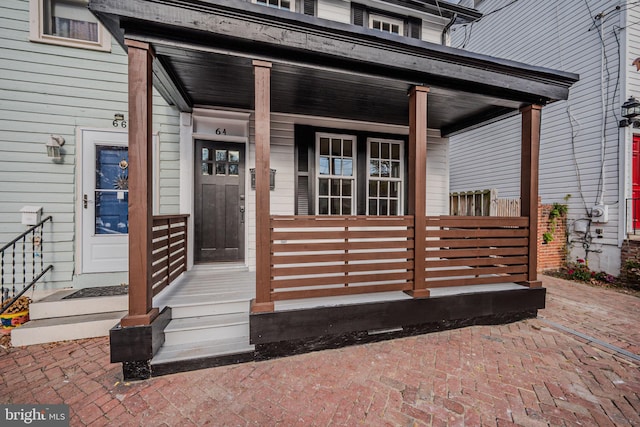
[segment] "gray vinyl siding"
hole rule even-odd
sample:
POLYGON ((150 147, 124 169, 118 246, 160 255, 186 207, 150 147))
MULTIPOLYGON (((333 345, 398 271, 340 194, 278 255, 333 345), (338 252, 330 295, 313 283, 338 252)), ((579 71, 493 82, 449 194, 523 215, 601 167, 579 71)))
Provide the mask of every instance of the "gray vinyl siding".
MULTIPOLYGON (((588 212, 599 200, 599 189, 604 187, 604 203, 609 206, 609 223, 596 226, 604 229, 603 238, 595 239, 592 249, 608 249, 618 245, 618 230, 619 208, 625 203, 619 199, 618 151, 620 95, 613 95, 618 73, 618 47, 613 32, 614 26, 620 26, 619 12, 614 10, 616 2, 601 0, 588 1, 593 15, 605 11, 612 11, 605 21, 603 37, 610 79, 604 83, 607 96, 604 167, 604 180, 601 179, 601 125, 604 119, 601 104, 601 41, 584 2, 545 0, 533 2, 520 1, 510 5, 508 0, 485 0, 477 6, 485 14, 507 5, 502 11, 486 16, 471 27, 454 26, 452 32, 452 45, 481 53, 580 74, 580 80, 570 90, 569 101, 560 101, 544 107, 542 114, 540 165, 540 193, 543 203, 562 202, 565 195, 570 194, 570 222, 588 216, 588 212), (572 142, 572 123, 575 136, 572 142)), ((513 118, 451 138, 451 191, 463 191, 497 187, 500 197, 518 197, 520 172, 520 117, 513 118)), ((589 258, 594 269, 601 268, 616 273, 614 255, 592 253, 589 258)), ((575 245, 572 255, 585 257, 581 245, 575 245)))
MULTIPOLYGON (((111 53, 29 42, 29 0, 3 0, 0 10, 0 131, 0 244, 8 242, 25 229, 20 223, 20 209, 26 205, 43 206, 43 215, 53 215, 52 232, 45 241, 45 260, 54 262, 54 270, 49 275, 45 288, 72 286, 76 283, 75 271, 76 241, 79 232, 76 228, 76 190, 79 184, 75 171, 78 165, 76 136, 79 128, 113 129, 112 122, 115 113, 123 113, 127 119, 127 57, 123 50, 114 42, 111 53), (47 157, 45 145, 51 134, 61 135, 65 140, 62 164, 55 163, 47 157)), ((179 137, 177 112, 156 94, 154 98, 154 130, 160 134, 160 213, 178 213, 179 165, 179 137)), ((82 286, 90 286, 92 282, 85 277, 82 286)))

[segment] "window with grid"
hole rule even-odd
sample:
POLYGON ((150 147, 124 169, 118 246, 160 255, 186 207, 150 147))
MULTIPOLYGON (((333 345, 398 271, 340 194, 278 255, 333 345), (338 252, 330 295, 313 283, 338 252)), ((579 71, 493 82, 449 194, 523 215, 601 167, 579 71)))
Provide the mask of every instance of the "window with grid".
POLYGON ((87 8, 88 0, 30 0, 30 40, 40 42, 99 50, 110 50, 110 37, 102 25, 98 23, 97 19, 87 8))
POLYGON ((355 136, 343 135, 317 134, 317 145, 316 149, 317 157, 317 211, 319 215, 355 215, 355 178, 356 163, 355 136))
POLYGON ((403 145, 402 141, 368 138, 367 143, 368 173, 367 178, 367 215, 400 215, 403 211, 402 201, 403 187, 402 179, 403 175, 403 155, 402 151, 403 145))
POLYGON ((400 35, 404 34, 403 27, 403 21, 396 19, 380 15, 371 14, 369 17, 369 27, 381 31, 400 35))
POLYGON ((293 11, 294 9, 294 2, 291 0, 256 0, 256 3, 279 9, 284 9, 293 11))

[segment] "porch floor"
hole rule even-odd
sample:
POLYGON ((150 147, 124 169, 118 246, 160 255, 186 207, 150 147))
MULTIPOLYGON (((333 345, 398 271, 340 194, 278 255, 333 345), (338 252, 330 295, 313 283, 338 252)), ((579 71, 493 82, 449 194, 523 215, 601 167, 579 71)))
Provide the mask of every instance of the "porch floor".
MULTIPOLYGON (((154 306, 161 310, 167 306, 174 308, 196 304, 219 303, 231 300, 252 300, 255 296, 255 272, 249 271, 245 264, 228 264, 204 264, 196 265, 154 298, 154 306)), ((367 303, 408 299, 413 297, 399 291, 366 294, 279 301, 275 301, 275 310, 280 311, 367 303)), ((443 287, 430 289, 432 297, 523 289, 521 285, 514 283, 498 283, 481 285, 443 287)), ((248 304, 246 309, 247 315, 250 308, 248 304)))

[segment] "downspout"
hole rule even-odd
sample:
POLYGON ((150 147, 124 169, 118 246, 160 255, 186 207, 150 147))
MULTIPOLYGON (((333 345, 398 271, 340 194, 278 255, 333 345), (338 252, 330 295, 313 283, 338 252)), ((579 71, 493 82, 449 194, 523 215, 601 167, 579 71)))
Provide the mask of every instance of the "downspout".
POLYGON ((442 45, 446 45, 447 37, 447 35, 451 27, 455 22, 457 20, 458 14, 454 13, 451 19, 445 26, 442 32, 441 39, 441 41, 442 45))
POLYGON ((606 88, 605 85, 605 56, 604 33, 604 20, 601 15, 600 35, 601 45, 601 100, 602 114, 601 121, 602 119, 601 128, 601 172, 601 190, 600 197, 597 204, 604 205, 605 186, 605 162, 606 130, 606 90, 608 90, 608 80, 606 80, 606 88))

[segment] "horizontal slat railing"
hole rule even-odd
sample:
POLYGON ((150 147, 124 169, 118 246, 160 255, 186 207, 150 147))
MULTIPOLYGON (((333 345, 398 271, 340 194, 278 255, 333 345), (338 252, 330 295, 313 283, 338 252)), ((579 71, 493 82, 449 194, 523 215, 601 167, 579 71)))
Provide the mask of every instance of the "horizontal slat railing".
POLYGON ((152 291, 154 297, 157 294, 169 285, 183 272, 187 270, 187 233, 188 215, 165 215, 163 216, 153 216, 153 223, 152 264, 152 291))
POLYGON ((527 280, 528 265, 529 221, 527 217, 475 217, 441 216, 439 217, 427 217, 427 237, 425 254, 426 260, 426 280, 428 288, 487 284, 511 282, 521 282, 527 280))
POLYGON ((377 292, 410 290, 413 286, 414 249, 413 244, 413 216, 394 217, 336 216, 271 216, 271 301, 317 297, 360 294, 377 292))

